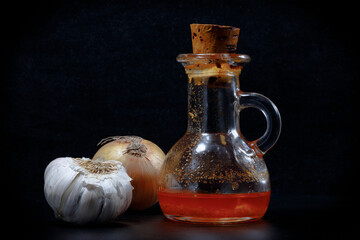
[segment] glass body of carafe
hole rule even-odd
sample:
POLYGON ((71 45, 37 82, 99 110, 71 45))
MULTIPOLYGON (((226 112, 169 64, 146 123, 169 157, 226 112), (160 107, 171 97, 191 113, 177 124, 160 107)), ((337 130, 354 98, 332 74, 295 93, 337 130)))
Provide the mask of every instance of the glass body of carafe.
POLYGON ((275 105, 267 98, 260 94, 241 92, 239 84, 239 76, 244 64, 250 61, 250 56, 239 54, 182 54, 177 57, 177 61, 183 65, 188 76, 188 126, 185 135, 169 150, 161 170, 158 193, 160 206, 165 216, 172 220, 188 222, 209 223, 230 223, 259 220, 266 213, 270 199, 270 182, 268 170, 262 157, 276 142, 280 133, 281 125, 280 115, 275 105), (267 122, 267 129, 263 136, 254 141, 247 141, 240 132, 239 121, 240 110, 247 107, 255 107, 263 112, 267 122))

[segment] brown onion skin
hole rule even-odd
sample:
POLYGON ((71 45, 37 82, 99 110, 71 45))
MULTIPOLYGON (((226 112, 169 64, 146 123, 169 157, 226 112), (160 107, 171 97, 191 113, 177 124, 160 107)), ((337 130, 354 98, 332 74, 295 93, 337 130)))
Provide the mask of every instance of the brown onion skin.
POLYGON ((155 144, 151 141, 139 138, 141 144, 145 145, 146 153, 135 154, 126 153, 130 142, 126 140, 125 136, 124 139, 114 140, 103 145, 96 153, 93 158, 93 159, 114 160, 121 161, 126 169, 128 175, 133 179, 131 183, 134 188, 132 201, 129 209, 134 210, 144 210, 154 205, 158 201, 157 194, 158 182, 160 169, 165 158, 165 153, 155 144))

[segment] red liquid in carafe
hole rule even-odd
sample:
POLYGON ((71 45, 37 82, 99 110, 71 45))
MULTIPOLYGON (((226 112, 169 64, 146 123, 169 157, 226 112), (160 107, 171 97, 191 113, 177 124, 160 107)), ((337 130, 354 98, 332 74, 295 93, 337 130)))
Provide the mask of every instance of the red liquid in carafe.
POLYGON ((267 209, 270 199, 270 191, 265 192, 251 193, 223 194, 206 194, 192 193, 185 191, 162 191, 158 191, 159 204, 165 216, 170 219, 174 220, 196 222, 222 223, 233 222, 253 221, 262 218, 267 209))

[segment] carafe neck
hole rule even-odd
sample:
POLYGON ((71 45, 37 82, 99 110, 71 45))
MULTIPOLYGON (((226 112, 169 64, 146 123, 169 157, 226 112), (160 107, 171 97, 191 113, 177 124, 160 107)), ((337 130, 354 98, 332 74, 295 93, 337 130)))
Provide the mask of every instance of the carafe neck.
POLYGON ((237 76, 214 75, 202 76, 196 76, 189 74, 188 95, 188 126, 187 131, 192 133, 196 132, 209 133, 225 133, 234 130, 239 130, 237 111, 235 109, 239 105, 236 93, 237 85, 237 76))
POLYGON ((239 107, 238 97, 236 93, 239 89, 239 77, 244 63, 251 60, 247 55, 233 54, 180 54, 177 59, 183 65, 188 76, 188 132, 217 133, 224 133, 235 130, 239 131, 238 111, 235 110, 239 107))

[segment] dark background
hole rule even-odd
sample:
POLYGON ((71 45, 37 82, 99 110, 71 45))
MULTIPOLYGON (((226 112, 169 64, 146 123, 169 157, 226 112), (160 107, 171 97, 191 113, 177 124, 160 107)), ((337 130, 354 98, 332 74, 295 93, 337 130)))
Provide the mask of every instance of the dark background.
MULTIPOLYGON (((43 195, 43 173, 48 163, 58 157, 92 157, 98 148, 97 143, 103 138, 116 135, 137 135, 157 143, 166 153, 185 132, 187 112, 186 76, 183 68, 175 59, 178 54, 192 52, 189 23, 211 23, 241 27, 237 53, 249 54, 253 60, 245 67, 240 79, 242 90, 262 93, 276 104, 282 116, 283 128, 279 141, 265 156, 272 182, 272 200, 267 215, 263 218, 269 223, 298 218, 295 223, 305 222, 313 214, 317 220, 347 216, 352 199, 356 157, 355 122, 355 82, 358 78, 359 54, 357 16, 356 8, 347 1, 268 1, 240 0, 231 1, 16 1, 2 8, 2 45, 1 97, 3 146, 5 154, 5 175, 9 188, 5 198, 11 203, 17 202, 13 218, 40 223, 41 228, 49 222, 58 228, 43 195)), ((249 109, 241 113, 241 131, 251 140, 260 137, 266 126, 261 112, 249 109)), ((160 210, 155 206, 147 215, 158 214, 160 210)))

